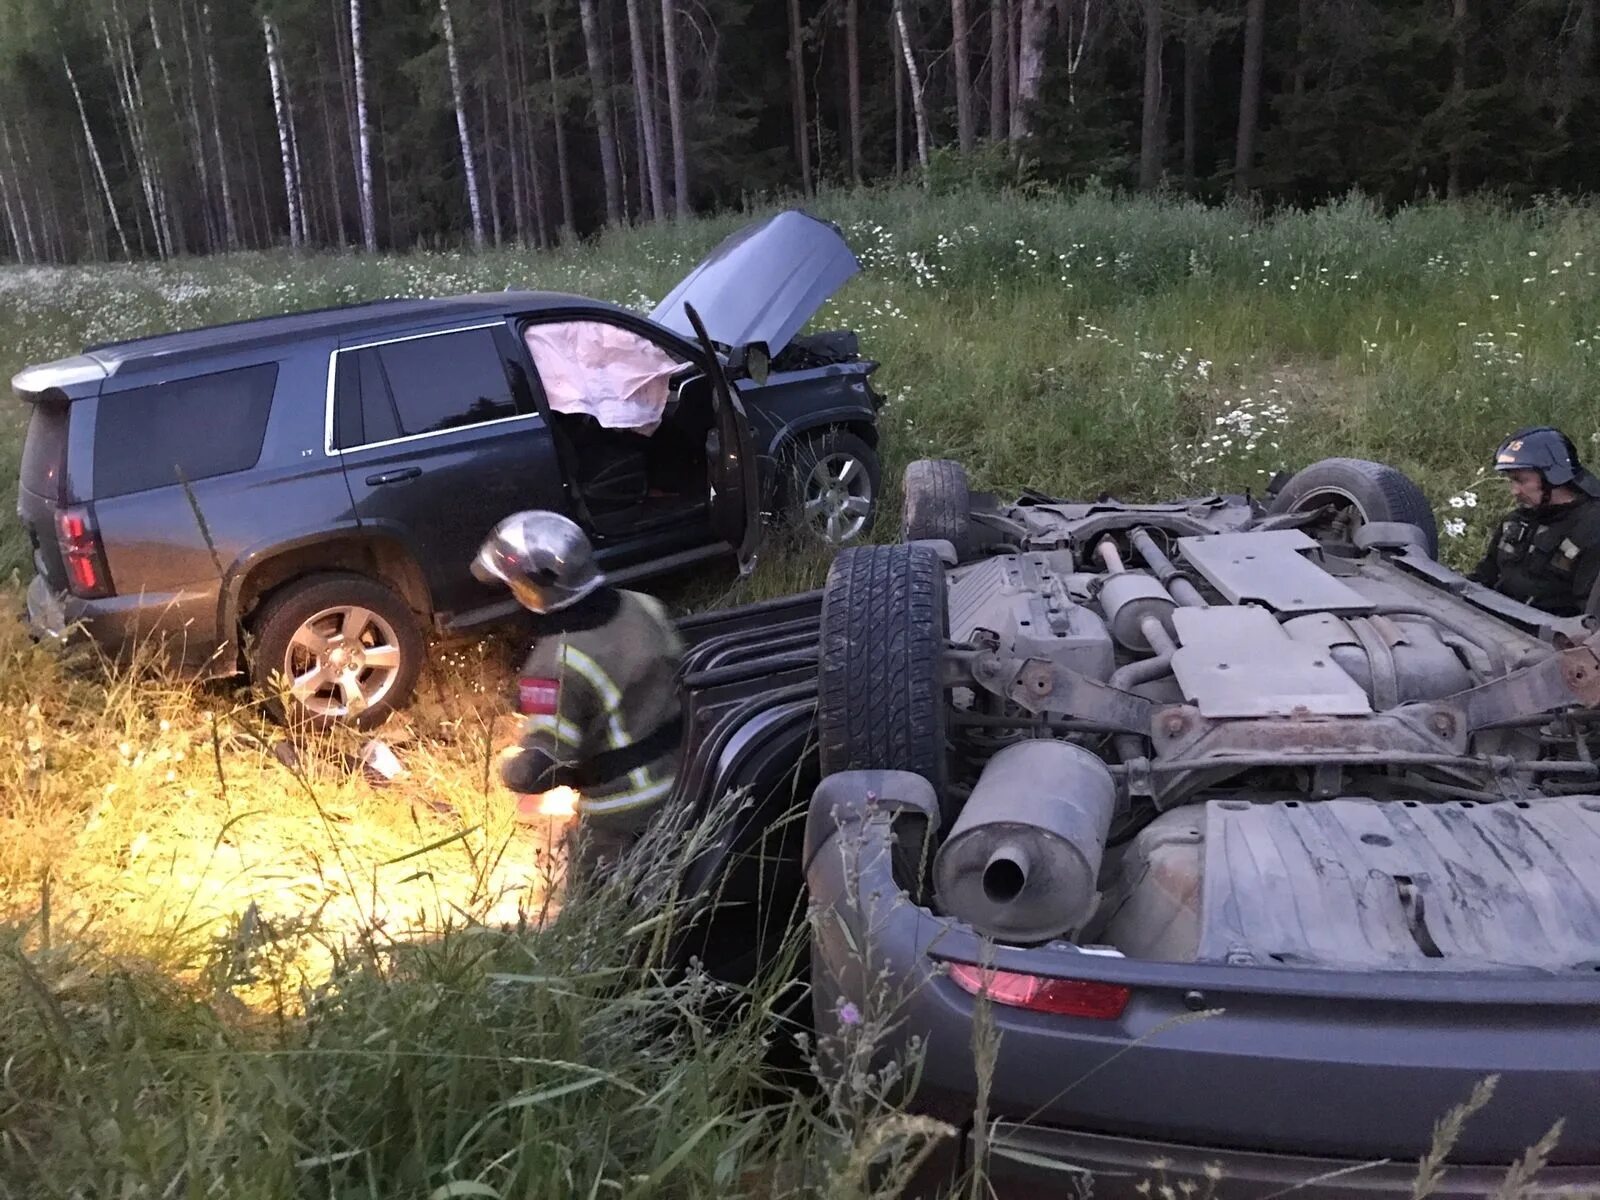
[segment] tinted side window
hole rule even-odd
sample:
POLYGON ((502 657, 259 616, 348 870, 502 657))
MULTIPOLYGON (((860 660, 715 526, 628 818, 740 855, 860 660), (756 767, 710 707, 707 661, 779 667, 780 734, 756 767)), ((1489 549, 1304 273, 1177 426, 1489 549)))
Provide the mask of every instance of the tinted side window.
POLYGON ((334 419, 334 447, 348 449, 392 440, 401 436, 389 387, 376 348, 342 351, 336 358, 336 392, 334 419))
POLYGON ((38 495, 57 500, 60 494, 66 460, 70 405, 38 401, 33 403, 25 437, 20 476, 22 487, 38 495))
POLYGON ((358 352, 365 434, 363 441, 368 444, 386 441, 402 436, 395 410, 394 400, 377 349, 368 348, 358 352))
POLYGON ((346 352, 336 356, 334 431, 334 445, 340 449, 361 445, 365 441, 361 391, 357 354, 346 352))
POLYGON ((96 496, 102 498, 221 475, 253 467, 259 458, 278 371, 277 364, 265 364, 104 395, 99 400, 95 432, 94 487, 96 496))
POLYGON ((514 416, 518 413, 491 328, 418 338, 382 345, 376 349, 391 392, 402 433, 408 435, 439 431, 514 416))

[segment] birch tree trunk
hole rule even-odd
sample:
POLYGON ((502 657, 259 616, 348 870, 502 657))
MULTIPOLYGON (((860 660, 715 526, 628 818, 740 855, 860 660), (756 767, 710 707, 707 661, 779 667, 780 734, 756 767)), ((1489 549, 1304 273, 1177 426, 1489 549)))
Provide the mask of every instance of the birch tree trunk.
POLYGON ((963 155, 970 155, 975 149, 976 137, 970 65, 970 54, 967 0, 951 0, 952 34, 959 149, 963 155))
POLYGON ((1263 49, 1265 0, 1247 0, 1246 23, 1233 185, 1235 193, 1243 195, 1250 190, 1254 158, 1255 137, 1258 121, 1263 49))
POLYGON ((125 232, 115 205, 102 160, 85 109, 80 90, 68 59, 63 53, 62 61, 80 118, 84 139, 96 177, 99 182, 110 219, 117 235, 119 244, 124 258, 129 257, 129 247, 125 232))
MULTIPOLYGON (((193 155, 194 149, 186 138, 187 130, 183 124, 183 110, 180 104, 162 39, 154 0, 147 0, 147 12, 153 48, 158 61, 164 91, 169 107, 171 118, 178 124, 180 144, 193 155)), ((172 235, 175 239, 175 250, 181 254, 187 251, 187 238, 181 210, 172 225, 172 235)))
MULTIPOLYGON (((14 181, 16 177, 15 166, 7 148, 6 170, 0 174, 0 203, 3 207, 7 232, 14 249, 16 262, 26 264, 34 260, 31 252, 31 237, 25 245, 23 227, 13 202, 14 181)), ((22 216, 26 219, 26 205, 19 188, 16 203, 21 206, 22 216)), ((4 136, 2 123, 0 125, 0 136, 4 136)))
POLYGON ((608 225, 617 226, 623 224, 623 202, 617 144, 614 129, 609 79, 604 50, 600 43, 600 34, 594 0, 578 0, 585 51, 590 74, 592 104, 600 152, 608 225))
POLYGON ((213 138, 218 161, 218 169, 228 249, 235 250, 239 248, 239 228, 233 200, 228 163, 222 138, 222 114, 218 97, 217 72, 211 32, 209 3, 203 2, 200 9, 201 19, 201 35, 206 63, 207 85, 211 108, 213 138))
POLYGON ((25 196, 13 153, 8 124, 0 119, 0 150, 4 151, 6 162, 6 177, 12 181, 16 194, 16 201, 21 219, 19 224, 16 213, 12 211, 11 192, 7 189, 4 178, 0 178, 0 194, 4 195, 7 214, 13 233, 13 240, 17 243, 19 261, 37 262, 40 256, 25 196), (23 252, 25 238, 26 256, 23 252))
POLYGON ((149 160, 144 148, 141 125, 126 71, 117 42, 113 38, 108 24, 103 18, 100 24, 108 64, 111 69, 126 129, 135 172, 145 204, 145 211, 156 246, 157 255, 164 260, 167 256, 155 193, 152 183, 149 160))
POLYGON ((1045 43, 1047 37, 1051 0, 1019 0, 1019 29, 1016 78, 1010 130, 1013 152, 1020 152, 1021 146, 1033 132, 1034 110, 1038 103, 1045 65, 1045 43))
POLYGON ((283 60, 280 42, 279 51, 279 68, 283 84, 284 106, 287 119, 296 194, 296 203, 300 213, 302 243, 311 244, 315 237, 308 205, 296 115, 296 107, 287 65, 283 60))
POLYGON ((468 125, 454 32, 448 0, 439 0, 459 143, 464 169, 467 194, 471 216, 474 248, 482 250, 484 244, 484 226, 473 147, 468 125))
POLYGON ((6 175, 0 175, 0 201, 3 205, 6 233, 13 250, 13 256, 17 263, 26 265, 32 261, 28 248, 24 245, 16 211, 13 206, 11 186, 6 175))
MULTIPOLYGON (((661 0, 661 16, 673 159, 674 195, 674 213, 680 220, 689 216, 689 189, 681 73, 677 39, 677 0, 661 0)), ((850 0, 853 9, 855 0, 850 0)))
POLYGON ((349 0, 349 18, 359 146, 359 163, 357 169, 357 179, 363 241, 365 249, 370 253, 375 252, 377 248, 372 169, 371 134, 367 97, 364 49, 362 39, 362 19, 361 0, 349 0))
POLYGON ((1084 56, 1095 32, 1095 0, 1064 0, 1060 7, 1060 18, 1065 26, 1062 44, 1067 78, 1069 107, 1075 108, 1077 100, 1076 77, 1081 68, 1084 56))
POLYGON ((566 134, 562 113, 557 60, 551 15, 552 0, 545 0, 543 12, 550 83, 554 137, 558 160, 558 180, 562 206, 562 240, 575 233, 574 209, 570 177, 570 164, 566 134))
POLYGON ((639 0, 627 0, 627 7, 634 89, 638 102, 639 119, 642 125, 645 168, 650 184, 651 210, 655 220, 660 221, 666 218, 665 186, 659 146, 659 128, 656 117, 652 74, 646 52, 646 37, 641 18, 639 0))
POLYGON ((113 0, 113 11, 124 55, 125 68, 139 124, 140 136, 151 176, 160 228, 160 238, 168 258, 178 250, 182 238, 176 234, 167 191, 164 164, 156 151, 150 132, 150 116, 127 17, 117 0, 113 0))
POLYGON ((1008 58, 1006 30, 1009 24, 1006 0, 990 0, 989 15, 989 60, 990 82, 989 107, 989 140, 997 144, 1007 137, 1008 58))
POLYGON ((895 15, 892 11, 889 20, 889 37, 891 56, 893 60, 895 148, 894 176, 897 182, 903 177, 905 166, 904 110, 905 76, 905 60, 900 48, 900 35, 895 15))
POLYGON ((164 259, 171 256, 174 242, 160 165, 152 150, 142 83, 137 72, 130 34, 120 4, 113 0, 111 11, 115 32, 102 20, 102 27, 113 68, 120 78, 129 127, 159 255, 164 259))
POLYGON ((270 18, 263 16, 262 22, 278 137, 288 218, 291 247, 299 248, 303 241, 302 215, 298 206, 298 195, 294 170, 293 153, 275 31, 270 18))
POLYGON ((205 227, 208 251, 215 252, 223 240, 218 224, 213 186, 210 174, 210 157, 207 149, 196 96, 200 85, 184 7, 180 4, 177 14, 180 39, 183 51, 185 70, 185 116, 189 124, 189 131, 202 194, 204 202, 201 207, 205 227))
POLYGON ((920 71, 910 45, 904 13, 903 0, 893 0, 893 15, 909 82, 916 132, 918 159, 922 170, 924 187, 928 184, 927 174, 929 163, 929 132, 920 71))
POLYGON ((788 0, 789 53, 794 139, 803 192, 807 195, 812 195, 813 186, 809 139, 809 122, 803 71, 803 57, 799 0, 788 0))
POLYGON ((18 141, 22 151, 22 177, 32 185, 34 206, 39 215, 39 244, 43 249, 45 259, 53 256, 58 261, 65 261, 64 241, 57 206, 46 203, 40 188, 41 172, 36 170, 30 148, 27 127, 18 125, 18 141))
POLYGON ((1162 28, 1161 0, 1144 0, 1143 8, 1144 38, 1143 101, 1140 153, 1139 185, 1142 190, 1153 190, 1159 185, 1161 170, 1161 160, 1162 28))

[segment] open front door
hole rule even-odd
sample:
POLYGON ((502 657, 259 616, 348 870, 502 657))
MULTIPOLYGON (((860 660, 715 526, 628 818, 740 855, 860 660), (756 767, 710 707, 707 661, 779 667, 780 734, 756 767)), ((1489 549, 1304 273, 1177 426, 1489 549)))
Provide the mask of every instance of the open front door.
POLYGON ((716 535, 736 550, 742 574, 753 568, 761 530, 759 482, 755 447, 742 403, 728 379, 722 363, 697 311, 688 303, 684 307, 704 354, 715 407, 715 422, 708 437, 707 456, 710 487, 710 522, 716 535))

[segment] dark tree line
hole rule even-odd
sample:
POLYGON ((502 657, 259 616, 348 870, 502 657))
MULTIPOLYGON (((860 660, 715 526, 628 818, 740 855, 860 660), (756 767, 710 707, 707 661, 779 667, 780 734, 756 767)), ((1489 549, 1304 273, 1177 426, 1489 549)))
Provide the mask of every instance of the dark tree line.
POLYGON ((601 227, 735 205, 755 196, 890 179, 1073 182, 1088 178, 1212 197, 1251 192, 1269 203, 1307 203, 1357 187, 1388 202, 1477 190, 1585 192, 1600 183, 1596 0, 642 0, 0 0, 0 256, 25 262, 166 256, 270 245, 356 247, 552 242, 601 227))

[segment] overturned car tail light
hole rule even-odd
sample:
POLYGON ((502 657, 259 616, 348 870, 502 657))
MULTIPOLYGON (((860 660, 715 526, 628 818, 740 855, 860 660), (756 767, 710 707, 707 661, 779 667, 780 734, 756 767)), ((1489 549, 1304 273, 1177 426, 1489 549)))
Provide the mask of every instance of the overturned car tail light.
POLYGON ((71 592, 81 598, 91 599, 111 595, 112 588, 99 533, 87 508, 62 509, 56 514, 57 537, 71 592))
POLYGON ((986 995, 992 1002, 1048 1014, 1108 1020, 1120 1017, 1131 997, 1131 990, 1124 986, 1088 981, 1064 979, 986 968, 953 962, 948 964, 950 978, 971 995, 986 995))

